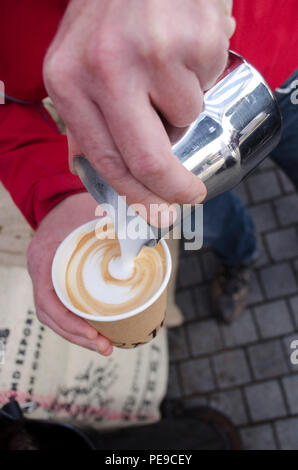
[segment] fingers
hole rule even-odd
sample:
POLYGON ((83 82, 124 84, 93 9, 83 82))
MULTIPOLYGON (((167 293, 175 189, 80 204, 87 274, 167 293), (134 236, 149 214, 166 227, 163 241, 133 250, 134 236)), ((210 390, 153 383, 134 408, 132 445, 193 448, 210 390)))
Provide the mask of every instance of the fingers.
POLYGON ((200 203, 206 195, 206 189, 204 183, 185 168, 173 154, 169 138, 162 123, 147 94, 140 88, 131 93, 123 93, 122 87, 114 91, 116 99, 112 100, 107 97, 102 106, 102 110, 109 127, 110 131, 126 165, 134 179, 141 183, 153 193, 157 194, 160 198, 171 203, 200 203))
POLYGON ((109 340, 100 335, 97 330, 87 323, 87 321, 77 316, 65 308, 58 299, 54 291, 53 287, 47 287, 52 285, 51 280, 44 269, 38 272, 38 279, 36 282, 36 276, 33 276, 34 282, 35 302, 37 309, 37 314, 40 321, 48 326, 64 338, 73 343, 99 352, 104 355, 108 355, 112 353, 113 348, 109 340))
POLYGON ((90 349, 96 350, 102 354, 107 355, 112 352, 111 343, 105 338, 98 334, 97 330, 90 325, 84 320, 66 309, 60 302, 53 290, 49 290, 45 292, 43 286, 39 286, 42 293, 42 301, 39 296, 36 296, 36 303, 38 311, 38 317, 40 321, 48 326, 61 336, 70 341, 81 346, 87 347, 90 349))
MULTIPOLYGON (((85 154, 86 156, 101 176, 109 183, 111 178, 114 180, 115 184, 112 185, 119 194, 124 194, 125 190, 119 190, 129 177, 129 172, 110 134, 99 107, 90 100, 82 96, 81 101, 81 106, 85 111, 78 117, 74 117, 71 123, 71 132, 68 128, 69 144, 69 160, 71 161, 74 155, 79 154, 85 154), (80 146, 75 142, 80 140, 80 146)), ((137 191, 138 188, 131 187, 133 191, 137 191)), ((130 184, 133 182, 129 180, 128 183, 130 184)), ((72 107, 71 103, 68 104, 72 107)))
POLYGON ((223 9, 224 12, 226 16, 224 24, 226 34, 228 39, 230 39, 234 33, 235 31, 236 26, 236 22, 234 17, 232 17, 233 1, 234 0, 218 0, 218 2, 223 9))
POLYGON ((51 275, 51 269, 54 253, 61 240, 74 228, 79 224, 86 221, 83 217, 90 212, 90 207, 97 207, 90 201, 91 197, 85 194, 78 194, 68 198, 58 205, 44 218, 30 244, 27 252, 28 266, 28 270, 31 277, 34 289, 34 297, 37 315, 40 321, 52 329, 64 338, 76 344, 99 352, 105 355, 111 354, 113 348, 108 339, 99 334, 97 330, 84 319, 71 312, 61 303, 56 295, 52 284, 51 275))
POLYGON ((62 28, 51 46, 44 63, 44 78, 47 88, 72 135, 69 139, 71 156, 79 151, 84 154, 99 173, 120 194, 126 194, 128 204, 143 203, 147 209, 153 203, 199 203, 205 198, 206 188, 202 182, 182 166, 172 152, 171 145, 158 113, 162 113, 171 125, 182 127, 188 125, 197 117, 202 106, 202 90, 207 90, 224 70, 228 56, 229 39, 235 27, 235 23, 231 16, 232 0, 217 0, 185 2, 170 0, 159 2, 130 2, 129 10, 122 1, 89 1, 87 7, 67 11, 74 21, 63 20, 62 28), (79 149, 74 143, 74 139, 80 144, 79 149), (156 70, 156 62, 162 66, 156 70), (109 7, 114 2, 117 8, 109 7))
POLYGON ((36 305, 44 312, 50 312, 52 320, 61 328, 73 335, 84 337, 86 339, 94 340, 97 336, 97 331, 83 319, 72 313, 63 306, 55 294, 54 290, 49 290, 45 291, 45 287, 39 284, 38 283, 36 290, 39 293, 35 295, 36 301, 36 305))
POLYGON ((229 40, 233 35, 235 33, 236 27, 236 22, 235 18, 231 16, 231 17, 228 18, 228 25, 227 27, 228 29, 227 36, 229 40))
POLYGON ((221 8, 222 8, 226 15, 230 15, 232 14, 233 4, 233 0, 218 0, 218 2, 221 8))
POLYGON ((225 69, 227 63, 229 46, 229 39, 235 31, 235 20, 230 16, 231 3, 223 0, 210 0, 208 9, 200 10, 200 26, 190 32, 188 46, 184 52, 184 64, 198 76, 202 90, 204 91, 210 88, 225 69))
POLYGON ((153 103, 172 126, 179 127, 186 127, 196 120, 202 110, 203 104, 203 96, 198 77, 196 76, 194 72, 188 69, 182 64, 176 64, 168 63, 160 68, 156 68, 152 78, 152 89, 150 92, 150 98, 153 103))
MULTIPOLYGON (((138 210, 141 216, 157 226, 168 226, 173 217, 173 210, 168 214, 166 209, 168 201, 146 186, 132 174, 125 161, 121 155, 112 138, 104 117, 98 108, 91 101, 83 104, 85 113, 81 115, 81 120, 72 124, 73 126, 71 134, 75 136, 81 143, 82 150, 99 174, 121 195, 127 195, 126 201, 129 205, 137 203, 143 205, 143 210, 138 210), (151 211, 152 216, 150 219, 150 211, 151 205, 157 205, 162 207, 162 216, 157 216, 156 211, 151 211)), ((173 155, 171 151, 169 140, 159 118, 155 112, 160 126, 167 140, 167 144, 170 150, 170 155, 178 169, 188 173, 173 155)), ((148 107, 153 108, 148 97, 146 104, 148 107)), ((126 139, 130 139, 129 134, 123 129, 126 139)), ((138 121, 135 122, 135 126, 138 126, 138 121)), ((130 102, 130 107, 134 104, 130 102)))
POLYGON ((40 308, 37 312, 39 320, 54 331, 60 336, 72 343, 77 345, 97 352, 105 356, 109 356, 113 351, 113 347, 107 338, 104 337, 97 333, 97 337, 91 340, 79 335, 76 335, 70 332, 66 329, 62 327, 54 321, 52 315, 51 316, 41 309, 40 308))

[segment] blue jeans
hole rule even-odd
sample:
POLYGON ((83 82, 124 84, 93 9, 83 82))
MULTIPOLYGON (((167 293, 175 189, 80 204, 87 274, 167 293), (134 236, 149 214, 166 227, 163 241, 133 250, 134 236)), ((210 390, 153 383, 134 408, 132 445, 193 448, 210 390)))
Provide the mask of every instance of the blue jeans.
MULTIPOLYGON (((224 263, 231 265, 249 264, 256 259, 258 255, 256 231, 253 221, 248 211, 244 206, 240 199, 234 191, 229 191, 207 202, 204 206, 204 245, 210 246, 217 255, 221 258, 224 263)), ((298 68, 282 87, 284 90, 289 87, 288 93, 276 92, 283 119, 283 130, 280 142, 270 156, 274 161, 286 174, 298 189, 298 72, 298 68), (289 88, 292 82, 296 87, 289 88), (297 84, 292 81, 297 80, 297 84)))

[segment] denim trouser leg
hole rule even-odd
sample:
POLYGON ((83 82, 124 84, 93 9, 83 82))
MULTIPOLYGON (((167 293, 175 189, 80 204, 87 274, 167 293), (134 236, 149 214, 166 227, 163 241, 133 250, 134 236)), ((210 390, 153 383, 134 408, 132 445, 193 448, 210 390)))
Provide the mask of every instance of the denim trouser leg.
POLYGON ((285 83, 282 88, 277 90, 276 94, 282 114, 283 122, 283 130, 281 139, 279 145, 275 148, 271 154, 273 161, 278 164, 285 173, 292 181, 297 189, 298 187, 298 68, 296 71, 285 83))
MULTIPOLYGON (((238 197, 232 190, 208 202, 204 206, 204 244, 211 246, 215 253, 227 264, 233 265, 247 264, 257 258, 257 244, 255 227, 250 215, 238 197)), ((283 170, 298 188, 298 69, 283 86, 284 92, 277 91, 276 95, 280 106, 283 118, 283 131, 281 141, 271 154, 272 158, 283 170)))
POLYGON ((248 264, 257 258, 257 241, 255 227, 250 215, 243 205, 240 199, 234 191, 229 191, 207 202, 204 206, 204 228, 203 235, 204 245, 211 246, 214 251, 222 260, 226 264, 233 265, 248 264))

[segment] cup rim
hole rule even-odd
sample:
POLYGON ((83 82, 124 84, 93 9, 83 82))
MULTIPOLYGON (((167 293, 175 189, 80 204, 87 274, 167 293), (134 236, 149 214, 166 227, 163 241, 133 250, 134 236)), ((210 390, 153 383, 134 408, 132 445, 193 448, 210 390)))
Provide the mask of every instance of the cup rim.
POLYGON ((53 286, 56 294, 59 299, 64 306, 73 313, 85 319, 94 321, 111 322, 122 320, 129 318, 141 313, 153 304, 161 295, 165 289, 169 281, 172 270, 172 262, 170 252, 165 240, 160 240, 161 245, 162 244, 166 261, 166 272, 163 280, 159 288, 152 297, 143 304, 130 311, 115 315, 95 315, 86 313, 78 309, 65 299, 62 294, 55 276, 56 267, 63 249, 72 237, 86 228, 90 228, 94 229, 96 224, 100 219, 96 218, 78 227, 68 234, 60 244, 56 250, 52 263, 51 274, 53 286))

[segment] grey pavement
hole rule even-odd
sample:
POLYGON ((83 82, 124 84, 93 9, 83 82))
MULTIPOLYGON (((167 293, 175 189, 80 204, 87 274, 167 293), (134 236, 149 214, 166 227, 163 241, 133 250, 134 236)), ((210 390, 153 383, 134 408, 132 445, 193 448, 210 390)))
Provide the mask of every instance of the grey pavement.
POLYGON ((220 262, 213 253, 205 249, 190 254, 181 248, 176 298, 184 316, 184 324, 180 327, 169 330, 170 354, 170 374, 168 397, 181 400, 188 406, 207 404, 225 413, 239 429, 244 449, 298 449, 298 254, 298 197, 292 183, 268 158, 248 179, 237 188, 237 193, 250 210, 260 235, 260 256, 255 268, 246 310, 238 320, 230 326, 219 324, 212 318, 209 296, 210 281, 218 268, 220 262), (297 351, 295 355, 295 340, 297 351))

